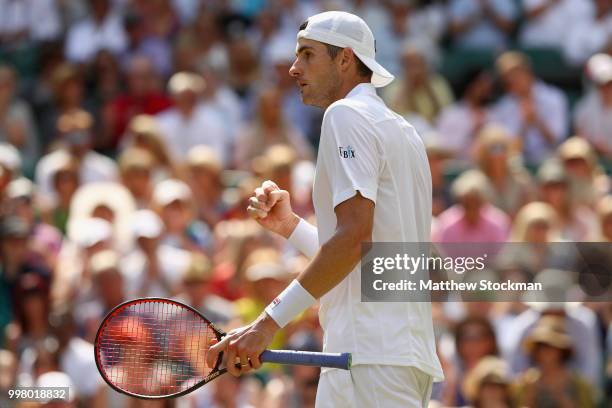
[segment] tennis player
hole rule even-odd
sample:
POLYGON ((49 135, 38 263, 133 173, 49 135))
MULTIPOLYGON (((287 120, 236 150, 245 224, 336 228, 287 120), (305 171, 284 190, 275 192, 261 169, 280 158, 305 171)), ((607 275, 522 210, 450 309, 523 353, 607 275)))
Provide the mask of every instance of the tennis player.
POLYGON ((325 108, 313 190, 313 199, 318 229, 293 213, 288 192, 282 190, 272 181, 264 182, 251 199, 248 211, 264 227, 284 236, 311 260, 306 268, 265 310, 253 323, 231 332, 209 351, 208 361, 211 365, 221 351, 227 354, 228 361, 240 362, 241 369, 228 364, 229 372, 236 376, 260 367, 259 355, 270 343, 276 331, 320 299, 320 321, 324 331, 324 352, 352 352, 353 364, 352 370, 324 369, 321 374, 316 401, 316 407, 427 407, 433 382, 443 380, 443 373, 436 353, 430 302, 361 302, 359 261, 362 241, 429 242, 432 196, 431 178, 424 146, 413 127, 386 106, 374 89, 388 84, 395 78, 375 60, 375 42, 372 32, 362 19, 349 13, 333 11, 315 15, 301 26, 297 36, 296 59, 289 72, 296 79, 304 103, 325 108))

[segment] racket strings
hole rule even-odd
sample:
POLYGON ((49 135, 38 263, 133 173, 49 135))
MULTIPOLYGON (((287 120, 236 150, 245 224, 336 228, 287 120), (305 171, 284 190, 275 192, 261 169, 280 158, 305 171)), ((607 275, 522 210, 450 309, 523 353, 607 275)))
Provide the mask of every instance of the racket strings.
POLYGON ((213 370, 206 365, 206 355, 212 339, 216 339, 215 331, 209 323, 191 310, 174 303, 155 300, 132 304, 116 311, 103 328, 98 339, 101 356, 102 368, 107 379, 117 387, 128 392, 150 396, 161 396, 175 394, 199 382, 213 370))

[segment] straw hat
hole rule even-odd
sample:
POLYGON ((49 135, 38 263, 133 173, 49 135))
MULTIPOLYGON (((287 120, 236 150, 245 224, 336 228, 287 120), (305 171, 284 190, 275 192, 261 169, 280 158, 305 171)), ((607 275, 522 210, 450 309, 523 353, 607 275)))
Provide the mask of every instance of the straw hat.
POLYGON ((481 171, 472 169, 464 172, 454 181, 451 187, 451 192, 455 198, 459 199, 471 193, 476 193, 483 198, 486 199, 490 197, 491 187, 488 178, 481 171))
POLYGON ((529 60, 526 55, 520 52, 516 51, 508 51, 499 56, 495 63, 495 67, 498 74, 502 76, 518 68, 526 69, 530 69, 530 64, 529 60))
POLYGON ((590 166, 594 166, 597 162, 597 159, 594 150, 587 140, 583 138, 574 136, 568 139, 559 146, 557 151, 559 156, 562 160, 581 159, 586 161, 590 166))
POLYGON ((550 238, 552 239, 556 238, 555 235, 558 224, 558 218, 555 209, 547 203, 543 202, 531 202, 522 207, 516 215, 512 225, 511 234, 511 240, 521 242, 525 240, 528 228, 535 223, 540 222, 547 224, 550 229, 550 238))
POLYGON ((550 315, 546 315, 541 317, 536 325, 524 341, 523 346, 526 352, 531 355, 534 351, 537 344, 544 344, 563 350, 570 352, 573 352, 573 342, 567 331, 566 326, 565 318, 558 316, 550 315))
POLYGON ((463 392, 469 401, 473 401, 477 398, 479 390, 485 384, 497 384, 505 386, 510 384, 511 380, 510 381, 509 367, 505 361, 497 357, 491 356, 487 356, 480 360, 476 366, 468 373, 463 383, 463 392))
POLYGON ((173 75, 170 79, 168 83, 168 91, 171 95, 175 95, 179 94, 183 92, 190 91, 196 93, 200 93, 205 90, 206 84, 203 78, 199 75, 194 73, 188 72, 180 72, 173 75))
POLYGON ((205 145, 197 145, 190 149, 187 154, 186 161, 188 166, 194 168, 203 168, 215 173, 219 173, 222 171, 223 167, 218 155, 215 150, 205 145))

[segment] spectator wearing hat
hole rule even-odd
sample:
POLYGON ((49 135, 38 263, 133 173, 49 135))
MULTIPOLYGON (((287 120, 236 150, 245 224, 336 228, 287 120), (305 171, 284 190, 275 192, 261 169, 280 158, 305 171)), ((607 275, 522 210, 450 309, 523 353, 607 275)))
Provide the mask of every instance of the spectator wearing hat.
POLYGON ((40 405, 41 408, 74 408, 78 406, 77 403, 78 391, 74 385, 74 383, 66 373, 59 371, 49 371, 37 377, 35 386, 38 388, 52 389, 63 388, 68 388, 66 399, 43 399, 40 405))
POLYGON ((453 37, 454 46, 466 49, 473 49, 495 51, 503 50, 507 48, 518 14, 517 5, 513 2, 489 0, 484 1, 470 0, 452 0, 448 6, 450 22, 450 31, 453 37))
MULTIPOLYGON (((595 389, 600 389, 601 385, 602 353, 601 329, 597 316, 592 309, 574 301, 572 294, 576 285, 575 272, 557 269, 544 269, 536 274, 532 281, 542 285, 543 290, 525 294, 523 299, 528 308, 517 316, 506 329, 500 343, 505 359, 510 365, 513 374, 518 374, 527 370, 532 364, 524 347, 525 340, 542 317, 546 316, 561 317, 565 323, 566 333, 572 338, 572 343, 581 346, 576 348, 568 363, 571 368, 585 377, 595 389)), ((566 251, 571 247, 566 246, 566 251)))
POLYGON ((465 378, 462 385, 463 392, 471 407, 476 408, 486 408, 490 407, 503 408, 512 408, 517 406, 514 402, 514 398, 512 394, 512 381, 508 367, 505 361, 499 358, 492 356, 487 356, 482 359, 465 378))
POLYGON ((57 170, 59 166, 64 164, 68 155, 79 164, 79 178, 82 183, 101 181, 109 181, 117 179, 117 169, 114 161, 92 150, 93 135, 92 133, 93 119, 89 113, 81 110, 77 110, 63 115, 58 119, 57 128, 59 136, 60 148, 42 157, 36 168, 35 180, 40 189, 40 193, 52 200, 54 196, 52 186, 52 176, 57 170))
POLYGON ((121 182, 129 191, 133 197, 137 208, 142 209, 149 208, 151 203, 151 198, 153 187, 152 175, 155 165, 155 159, 149 151, 141 148, 133 147, 124 150, 119 157, 118 162, 121 182))
POLYGON ((234 160, 236 167, 246 170, 252 169, 253 159, 262 154, 272 145, 282 144, 292 147, 299 159, 312 159, 313 155, 311 147, 307 143, 304 135, 290 123, 286 121, 283 115, 283 96, 279 88, 272 87, 261 91, 257 98, 257 107, 255 119, 238 133, 236 142, 234 160))
POLYGON ((493 80, 491 75, 483 69, 477 69, 469 72, 464 80, 464 88, 460 91, 461 99, 443 109, 436 120, 436 129, 445 145, 449 146, 459 159, 469 160, 474 138, 485 124, 490 120, 489 110, 487 106, 493 90, 493 80))
POLYGON ((579 407, 589 408, 595 406, 594 390, 584 377, 570 368, 568 363, 572 356, 576 344, 567 332, 565 320, 561 317, 555 316, 543 316, 537 323, 523 343, 526 352, 529 356, 535 367, 524 372, 518 381, 516 394, 518 398, 520 406, 535 407, 579 407))
POLYGON ((587 74, 595 87, 579 100, 574 111, 574 121, 578 135, 583 136, 592 143, 597 153, 601 155, 607 162, 612 162, 612 142, 610 138, 612 132, 612 56, 605 54, 597 54, 589 59, 586 66, 587 74))
POLYGON ((129 123, 121 147, 122 150, 134 148, 145 150, 153 156, 154 160, 153 167, 154 171, 152 175, 154 181, 161 181, 178 173, 178 170, 162 135, 162 131, 157 120, 154 116, 142 114, 143 115, 136 115, 129 123))
POLYGON ((127 43, 127 39, 119 15, 112 10, 112 5, 110 0, 89 0, 89 14, 87 19, 77 23, 71 27, 67 34, 65 52, 68 60, 78 63, 86 63, 91 61, 95 56, 97 52, 103 49, 107 49, 118 55, 125 50, 127 43))
POLYGON ((527 171, 522 165, 520 158, 520 152, 516 142, 503 126, 491 124, 483 128, 478 134, 475 141, 474 154, 475 161, 480 169, 487 178, 491 186, 491 203, 513 217, 522 206, 533 199, 536 193, 535 188, 527 171))
POLYGON ((36 161, 39 157, 39 142, 36 130, 36 125, 29 105, 23 100, 16 97, 16 91, 19 85, 17 76, 14 70, 8 66, 0 64, 0 142, 6 142, 18 149, 26 174, 32 175, 36 161))
POLYGON ((229 301, 213 293, 212 293, 210 284, 214 269, 212 263, 205 255, 198 253, 192 253, 188 267, 182 278, 181 292, 177 296, 178 299, 185 302, 198 310, 212 322, 223 326, 229 324, 236 316, 236 311, 234 305, 229 301))
POLYGON ((159 215, 164 225, 164 231, 161 238, 162 243, 178 248, 190 251, 203 252, 211 249, 212 243, 212 234, 207 225, 197 219, 194 209, 193 195, 188 185, 182 181, 175 179, 169 179, 158 183, 154 188, 153 195, 153 207, 159 215))
POLYGON ((492 120, 503 125, 516 137, 521 141, 524 156, 528 165, 537 165, 553 153, 554 149, 567 134, 568 130, 568 105, 566 97, 560 90, 544 83, 536 78, 526 56, 518 52, 512 51, 503 54, 496 60, 496 70, 502 81, 505 89, 505 94, 496 104, 492 110, 492 120))
POLYGON ((593 211, 587 207, 576 204, 576 198, 572 196, 570 180, 569 176, 564 166, 555 159, 551 159, 542 164, 537 174, 537 178, 539 185, 541 200, 549 204, 555 209, 559 223, 559 228, 562 239, 570 241, 584 241, 595 235, 597 231, 597 221, 593 211))
POLYGON ((157 115, 157 120, 161 129, 161 133, 175 160, 184 160, 192 147, 203 144, 213 148, 224 164, 227 164, 230 156, 231 136, 225 130, 222 117, 217 111, 199 103, 199 99, 206 85, 202 77, 196 73, 180 72, 171 77, 168 83, 168 91, 172 98, 175 106, 157 115))
POLYGON ((435 231, 432 232, 432 240, 439 243, 462 242, 479 242, 502 243, 507 239, 509 227, 509 218, 505 213, 491 204, 489 199, 491 186, 484 174, 477 170, 468 170, 460 175, 454 182, 451 189, 453 196, 458 203, 441 213, 437 220, 435 231))
POLYGON ((110 146, 115 148, 121 144, 121 140, 132 118, 139 114, 156 115, 172 106, 172 100, 164 93, 160 76, 151 61, 145 56, 137 55, 132 57, 125 69, 126 83, 126 90, 105 105, 102 109, 102 124, 103 138, 110 146))
POLYGON ((567 173, 570 183, 570 190, 576 204, 592 208, 598 200, 610 190, 610 183, 609 179, 601 169, 599 165, 597 156, 593 148, 585 138, 575 137, 571 137, 561 144, 557 150, 557 153, 563 164, 567 173))
POLYGON ((0 142, 0 199, 2 196, 3 191, 11 180, 20 176, 21 172, 22 162, 18 151, 14 146, 9 143, 0 142))
POLYGON ((120 267, 124 279, 127 297, 137 297, 158 296, 165 297, 174 295, 179 291, 182 280, 191 263, 191 255, 188 251, 165 244, 160 241, 164 231, 164 225, 159 217, 154 211, 144 209, 134 213, 130 223, 135 242, 135 247, 122 260, 120 267))
POLYGON ((443 77, 431 71, 429 64, 422 46, 409 42, 404 45, 401 55, 402 76, 385 88, 382 95, 388 106, 396 112, 404 116, 416 114, 433 124, 442 110, 453 102, 453 95, 449 85, 443 77))
POLYGON ((186 157, 187 175, 195 200, 198 204, 198 218, 205 222, 212 229, 222 219, 226 211, 225 204, 222 199, 224 187, 222 179, 222 173, 223 169, 222 164, 216 152, 209 147, 204 145, 199 145, 190 149, 186 157))

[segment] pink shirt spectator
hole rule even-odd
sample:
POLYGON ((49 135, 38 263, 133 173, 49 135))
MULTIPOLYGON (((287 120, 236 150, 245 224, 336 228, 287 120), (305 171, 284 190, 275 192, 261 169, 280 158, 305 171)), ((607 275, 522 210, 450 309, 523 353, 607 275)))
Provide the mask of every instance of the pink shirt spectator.
POLYGON ((500 210, 492 205, 486 204, 481 209, 479 222, 475 225, 469 225, 464 216, 464 209, 459 205, 454 205, 440 214, 435 225, 435 229, 432 233, 432 238, 434 242, 446 243, 455 242, 488 242, 505 242, 508 236, 510 221, 508 216, 500 210))

